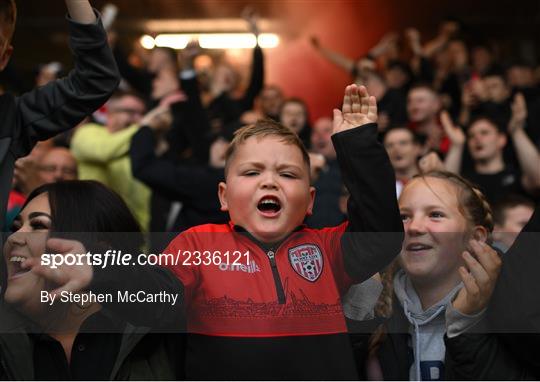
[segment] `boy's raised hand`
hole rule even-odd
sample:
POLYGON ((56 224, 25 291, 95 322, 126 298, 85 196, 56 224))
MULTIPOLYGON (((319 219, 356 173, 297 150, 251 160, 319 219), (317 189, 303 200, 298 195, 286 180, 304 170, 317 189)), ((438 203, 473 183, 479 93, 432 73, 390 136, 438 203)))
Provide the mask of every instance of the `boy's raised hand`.
POLYGON ((375 96, 370 96, 365 86, 358 86, 354 84, 346 86, 343 101, 342 110, 334 109, 333 116, 333 134, 371 123, 375 123, 377 120, 377 108, 375 96))

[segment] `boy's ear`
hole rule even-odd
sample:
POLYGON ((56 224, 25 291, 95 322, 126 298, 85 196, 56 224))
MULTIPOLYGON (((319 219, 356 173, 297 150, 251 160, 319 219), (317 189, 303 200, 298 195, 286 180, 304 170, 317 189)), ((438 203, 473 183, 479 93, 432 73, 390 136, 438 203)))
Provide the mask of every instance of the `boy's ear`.
POLYGON ((13 47, 12 45, 8 45, 6 49, 3 51, 1 56, 0 57, 0 71, 1 71, 6 67, 7 63, 8 63, 13 51, 13 47))
POLYGON ((487 242, 488 236, 488 232, 486 228, 482 226, 476 226, 473 231, 473 238, 478 241, 485 243, 487 242))
POLYGON ((227 186, 225 182, 220 182, 218 186, 218 197, 221 205, 220 210, 224 212, 229 210, 228 209, 228 205, 226 196, 227 186))
POLYGON ((316 189, 315 188, 311 186, 309 190, 310 195, 310 199, 307 211, 306 210, 306 215, 310 217, 313 213, 313 209, 316 191, 316 189))

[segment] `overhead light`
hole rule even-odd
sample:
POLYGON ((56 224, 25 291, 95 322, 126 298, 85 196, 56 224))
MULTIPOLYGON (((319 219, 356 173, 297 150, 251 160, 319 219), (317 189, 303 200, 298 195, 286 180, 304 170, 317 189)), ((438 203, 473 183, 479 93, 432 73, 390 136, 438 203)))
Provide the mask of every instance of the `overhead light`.
POLYGON ((201 34, 198 39, 200 47, 204 49, 246 49, 253 48, 257 45, 257 40, 254 34, 244 33, 235 33, 233 34, 201 34))
POLYGON ((276 48, 279 44, 279 38, 276 34, 268 33, 260 34, 257 39, 253 33, 201 33, 197 34, 160 34, 154 38, 148 35, 144 35, 140 40, 141 45, 146 49, 152 49, 155 47, 169 47, 175 49, 184 49, 190 41, 197 40, 201 48, 206 49, 251 49, 258 45, 262 48, 276 48))
POLYGON ((271 33, 263 33, 258 36, 258 45, 262 48, 274 48, 278 46, 280 41, 278 35, 271 33))
POLYGON ((194 36, 187 34, 160 34, 155 38, 155 42, 156 46, 161 47, 167 47, 175 49, 184 49, 194 36))
POLYGON ((155 42, 154 38, 148 35, 143 35, 140 39, 140 43, 142 47, 149 50, 154 48, 155 46, 155 42))

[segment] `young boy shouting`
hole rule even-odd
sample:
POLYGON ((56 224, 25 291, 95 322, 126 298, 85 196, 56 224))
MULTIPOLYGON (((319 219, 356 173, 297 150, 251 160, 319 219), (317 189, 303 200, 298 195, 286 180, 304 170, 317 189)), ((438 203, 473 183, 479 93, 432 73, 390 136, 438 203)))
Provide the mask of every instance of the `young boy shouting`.
POLYGON ((182 282, 188 327, 186 359, 186 378, 212 380, 277 379, 358 379, 339 298, 353 282, 360 282, 380 270, 400 252, 403 230, 395 195, 395 180, 392 168, 384 149, 377 141, 377 114, 375 98, 368 95, 366 88, 349 85, 345 91, 342 111, 334 110, 333 139, 345 183, 351 194, 348 209, 350 221, 334 228, 314 230, 302 225, 304 218, 312 212, 315 190, 310 185, 309 157, 299 138, 290 130, 273 121, 260 121, 237 131, 226 154, 225 183, 219 184, 219 196, 222 210, 229 212, 231 221, 228 225, 202 225, 184 232, 171 242, 165 253, 177 255, 180 263, 170 267, 182 282))
MULTIPOLYGON (((66 78, 58 80, 18 97, 8 94, 0 95, 0 231, 3 227, 6 205, 16 159, 28 154, 37 141, 47 139, 61 132, 74 127, 85 117, 105 103, 119 83, 119 76, 116 64, 107 43, 107 37, 99 19, 87 0, 65 0, 69 15, 69 24, 71 40, 71 47, 74 53, 75 67, 66 78)), ((16 9, 14 0, 0 0, 0 71, 5 68, 13 50, 10 42, 15 28, 16 9)))

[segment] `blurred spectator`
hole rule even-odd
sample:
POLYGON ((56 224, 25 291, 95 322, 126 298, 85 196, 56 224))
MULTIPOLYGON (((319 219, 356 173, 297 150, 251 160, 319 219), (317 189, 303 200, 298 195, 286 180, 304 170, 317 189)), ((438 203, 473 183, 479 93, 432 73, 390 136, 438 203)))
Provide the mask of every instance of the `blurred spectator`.
POLYGON ((149 210, 150 190, 140 182, 133 178, 131 171, 131 163, 128 155, 131 138, 137 131, 140 126, 136 125, 141 121, 145 111, 144 101, 135 94, 119 92, 112 96, 108 104, 107 124, 103 126, 96 124, 88 124, 81 127, 75 132, 71 144, 71 149, 78 162, 79 177, 83 180, 87 179, 100 181, 118 193, 124 200, 133 213, 144 230, 148 230, 149 218, 149 210))
POLYGON ((259 96, 261 110, 264 115, 274 120, 278 121, 280 112, 284 99, 283 93, 281 89, 277 86, 273 85, 269 85, 264 88, 259 96))
POLYGON ((77 162, 74 156, 68 149, 61 147, 56 147, 51 149, 45 154, 40 162, 39 168, 40 176, 44 183, 51 183, 63 180, 76 180, 78 177, 77 162))
POLYGON ((533 214, 535 205, 532 200, 519 195, 509 195, 495 204, 493 209, 494 217, 494 226, 493 237, 494 243, 497 247, 505 252, 511 247, 517 236, 529 221, 533 214))
POLYGON ((146 97, 148 102, 152 91, 152 82, 159 72, 163 70, 171 70, 176 73, 178 70, 177 55, 174 49, 162 47, 156 47, 148 52, 148 56, 144 61, 145 67, 136 67, 130 63, 126 54, 121 47, 115 44, 114 49, 114 53, 120 72, 122 76, 134 90, 146 97))
POLYGON ((363 82, 367 87, 370 94, 376 97, 378 109, 378 127, 380 132, 384 132, 387 128, 398 125, 402 125, 407 122, 406 99, 405 93, 403 93, 401 89, 389 88, 383 78, 375 72, 367 72, 363 77, 363 82))
POLYGON ((534 67, 521 60, 516 60, 510 64, 507 69, 507 76, 509 85, 514 89, 521 91, 525 91, 528 89, 534 88, 535 84, 534 75, 534 67))
POLYGON ((384 144, 395 172, 396 180, 396 193, 398 198, 405 184, 415 175, 419 172, 417 162, 422 154, 423 148, 414 132, 405 127, 397 127, 389 129, 384 137, 384 144))
POLYGON ((476 119, 468 128, 468 148, 474 163, 473 168, 467 168, 463 169, 463 175, 478 185, 485 194, 488 200, 493 203, 502 197, 511 193, 522 193, 526 191, 533 192, 540 187, 540 154, 534 146, 524 131, 524 126, 527 115, 526 105, 523 96, 518 93, 512 106, 513 112, 508 126, 508 130, 518 159, 518 168, 504 161, 503 150, 509 138, 497 123, 485 117, 476 119))
POLYGON ((424 138, 427 149, 438 151, 442 153, 446 153, 448 149, 448 142, 444 137, 443 131, 439 123, 438 117, 441 107, 441 103, 437 94, 433 89, 426 85, 416 85, 411 88, 408 94, 407 101, 407 110, 411 129, 424 138))
POLYGON ((494 65, 495 60, 494 53, 492 49, 489 45, 485 44, 477 44, 472 47, 470 57, 471 55, 471 69, 473 73, 480 76, 484 76, 488 72, 494 69, 495 63, 494 65))
POLYGON ((326 117, 322 117, 315 122, 311 131, 311 143, 312 151, 323 156, 324 161, 317 175, 314 185, 316 189, 316 196, 313 209, 313 215, 308 217, 306 221, 309 226, 316 228, 321 228, 327 226, 334 226, 342 223, 345 219, 345 215, 341 212, 339 203, 342 192, 342 185, 341 174, 332 142, 331 137, 333 133, 333 128, 332 119, 326 117))
POLYGON ((294 131, 300 138, 306 147, 309 148, 311 144, 310 139, 311 132, 310 130, 307 106, 304 101, 298 98, 289 98, 283 102, 280 113, 279 122, 294 131))

